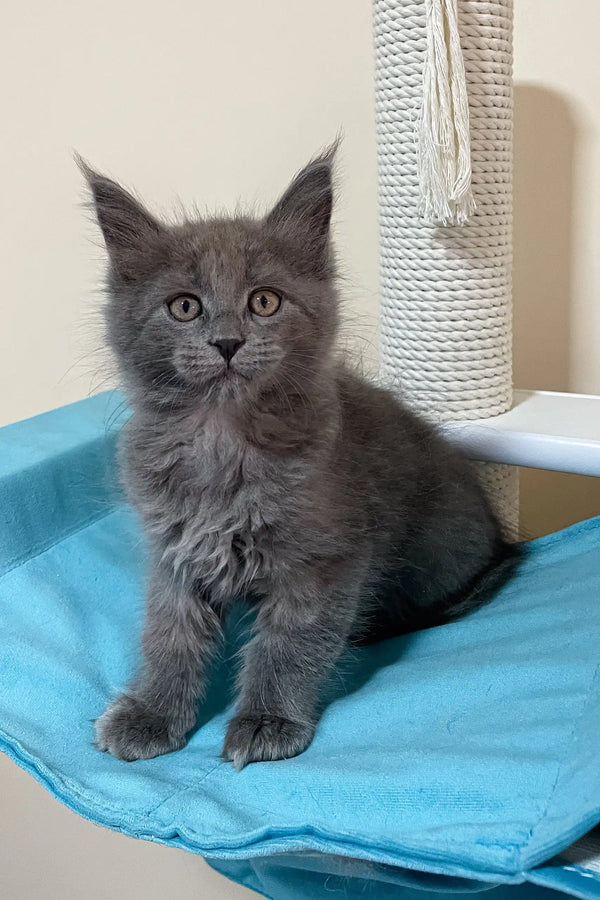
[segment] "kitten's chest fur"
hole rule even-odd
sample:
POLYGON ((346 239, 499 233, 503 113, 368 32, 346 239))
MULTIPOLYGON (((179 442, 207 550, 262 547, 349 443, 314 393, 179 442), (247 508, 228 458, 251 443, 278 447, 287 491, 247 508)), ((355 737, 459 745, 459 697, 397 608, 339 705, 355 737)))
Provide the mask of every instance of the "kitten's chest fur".
POLYGON ((160 559, 173 571, 185 570, 210 590, 212 597, 221 602, 247 590, 268 584, 273 570, 276 548, 280 548, 294 511, 298 489, 307 476, 298 460, 282 461, 251 445, 236 429, 215 417, 196 425, 193 421, 181 423, 174 434, 165 429, 155 432, 149 440, 139 433, 130 435, 126 459, 129 483, 133 483, 133 500, 144 520, 160 559))

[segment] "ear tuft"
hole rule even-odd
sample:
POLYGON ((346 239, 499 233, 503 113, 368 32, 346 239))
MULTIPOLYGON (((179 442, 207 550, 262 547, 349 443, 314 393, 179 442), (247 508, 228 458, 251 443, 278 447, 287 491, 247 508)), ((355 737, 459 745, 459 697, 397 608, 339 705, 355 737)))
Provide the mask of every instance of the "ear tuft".
POLYGON ((94 170, 79 154, 75 154, 75 160, 90 188, 94 208, 115 273, 125 280, 134 280, 141 276, 155 254, 165 228, 145 208, 135 197, 116 182, 94 170))
POLYGON ((330 224, 334 198, 333 189, 333 168, 335 155, 339 144, 338 140, 316 157, 303 169, 298 173, 266 219, 267 226, 283 238, 295 243, 299 251, 305 254, 308 261, 315 265, 322 265, 329 255, 329 240, 330 224))

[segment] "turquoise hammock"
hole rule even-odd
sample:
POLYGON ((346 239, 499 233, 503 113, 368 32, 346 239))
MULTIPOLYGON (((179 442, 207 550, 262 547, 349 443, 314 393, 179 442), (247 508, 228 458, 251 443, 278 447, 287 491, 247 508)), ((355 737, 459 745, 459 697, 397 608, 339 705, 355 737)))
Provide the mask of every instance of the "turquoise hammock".
POLYGON ((126 682, 135 664, 142 618, 145 569, 144 542, 135 518, 116 487, 114 455, 123 397, 109 392, 0 430, 0 747, 62 802, 90 820, 122 832, 202 854, 217 870, 269 897, 425 898, 428 891, 463 894, 492 889, 494 900, 540 895, 549 887, 589 899, 600 896, 599 874, 568 847, 600 822, 600 517, 532 542, 526 565, 490 605, 455 623, 354 652, 341 662, 314 742, 304 754, 292 760, 250 765, 239 774, 219 756, 230 710, 230 683, 237 628, 233 625, 224 659, 216 666, 195 734, 185 749, 153 760, 125 763, 93 749, 93 721, 126 682))

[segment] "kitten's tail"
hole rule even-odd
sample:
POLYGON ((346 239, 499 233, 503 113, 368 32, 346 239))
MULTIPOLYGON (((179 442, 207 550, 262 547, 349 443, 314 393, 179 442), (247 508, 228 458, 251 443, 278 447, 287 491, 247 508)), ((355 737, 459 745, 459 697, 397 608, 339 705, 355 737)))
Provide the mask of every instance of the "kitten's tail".
POLYGON ((449 606, 447 613, 452 619, 457 618, 487 603, 514 575, 526 556, 528 546, 523 542, 503 542, 492 560, 488 565, 474 580, 458 603, 449 606))
POLYGON ((527 546, 524 542, 511 544, 504 541, 499 541, 496 551, 484 569, 480 570, 466 587, 455 593, 449 594, 433 606, 419 606, 406 603, 391 608, 384 604, 377 604, 363 624, 351 638, 351 642, 359 647, 406 634, 454 622, 489 602, 516 572, 527 553, 527 546))
POLYGON ((526 556, 528 546, 523 542, 510 543, 502 541, 491 561, 458 596, 452 594, 434 611, 424 611, 423 620, 411 619, 410 630, 415 631, 455 621, 489 602, 496 594, 514 575, 526 556))
POLYGON ((357 629, 351 640, 354 645, 363 646, 387 639, 445 624, 455 621, 489 602, 516 572, 527 552, 527 545, 523 543, 508 543, 500 540, 496 551, 488 564, 459 592, 448 595, 433 606, 423 607, 403 605, 391 609, 384 604, 378 604, 365 621, 364 626, 357 629))

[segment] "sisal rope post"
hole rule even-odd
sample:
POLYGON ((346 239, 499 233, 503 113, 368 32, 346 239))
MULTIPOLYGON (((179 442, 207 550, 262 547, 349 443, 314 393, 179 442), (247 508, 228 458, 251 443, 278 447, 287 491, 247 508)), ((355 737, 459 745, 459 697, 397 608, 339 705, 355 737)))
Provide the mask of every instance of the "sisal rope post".
MULTIPOLYGON (((509 410, 512 400, 512 315, 511 292, 512 246, 512 0, 374 0, 374 22, 381 259, 381 377, 400 388, 405 398, 434 422, 483 419, 509 410)), ((517 471, 505 466, 481 466, 483 479, 508 531, 515 534, 518 496, 517 471)))

